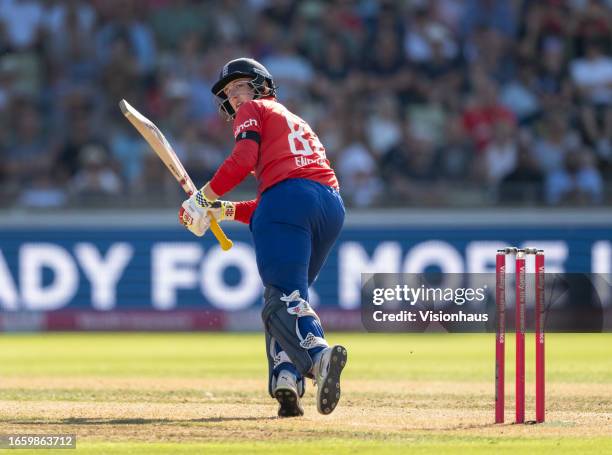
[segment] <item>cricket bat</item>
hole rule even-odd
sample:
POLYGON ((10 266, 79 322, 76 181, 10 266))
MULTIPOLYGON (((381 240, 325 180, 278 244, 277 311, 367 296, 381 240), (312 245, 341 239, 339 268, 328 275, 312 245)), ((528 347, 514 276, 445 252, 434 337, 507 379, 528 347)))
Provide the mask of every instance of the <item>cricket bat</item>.
MULTIPOLYGON (((170 144, 155 124, 148 119, 132 106, 124 99, 119 102, 119 106, 123 114, 143 137, 165 165, 187 194, 191 195, 198 190, 184 168, 178 157, 170 144)), ((209 212, 209 216, 211 221, 210 228, 223 250, 228 250, 232 247, 233 243, 226 235, 219 225, 216 219, 209 212)))

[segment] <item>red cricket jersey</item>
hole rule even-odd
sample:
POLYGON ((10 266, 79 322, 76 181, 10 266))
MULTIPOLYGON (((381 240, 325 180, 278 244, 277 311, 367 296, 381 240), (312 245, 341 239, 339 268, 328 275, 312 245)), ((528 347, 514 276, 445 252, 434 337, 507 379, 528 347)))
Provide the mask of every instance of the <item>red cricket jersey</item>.
POLYGON ((290 178, 303 178, 313 180, 325 185, 338 188, 337 178, 326 157, 325 149, 316 135, 305 121, 288 110, 272 97, 248 101, 239 108, 234 121, 233 128, 236 144, 231 154, 220 167, 210 181, 210 188, 220 196, 228 192, 243 180, 249 173, 253 172, 258 183, 258 197, 255 201, 237 202, 236 219, 248 223, 259 198, 264 191, 277 183, 290 178))

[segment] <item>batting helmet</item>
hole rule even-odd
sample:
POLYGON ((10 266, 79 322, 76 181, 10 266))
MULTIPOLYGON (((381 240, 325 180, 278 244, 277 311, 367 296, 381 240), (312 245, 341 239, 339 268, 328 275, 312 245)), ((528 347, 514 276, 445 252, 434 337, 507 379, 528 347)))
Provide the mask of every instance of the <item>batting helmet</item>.
POLYGON ((216 97, 220 111, 222 111, 230 118, 234 118, 235 112, 228 100, 227 95, 223 92, 223 88, 230 82, 236 79, 247 77, 252 78, 250 84, 255 94, 254 98, 257 99, 263 96, 275 96, 276 92, 276 88, 272 76, 269 72, 262 64, 251 58, 239 58, 230 61, 224 65, 219 75, 219 79, 213 86, 211 91, 216 97), (268 89, 266 91, 266 82, 268 89))

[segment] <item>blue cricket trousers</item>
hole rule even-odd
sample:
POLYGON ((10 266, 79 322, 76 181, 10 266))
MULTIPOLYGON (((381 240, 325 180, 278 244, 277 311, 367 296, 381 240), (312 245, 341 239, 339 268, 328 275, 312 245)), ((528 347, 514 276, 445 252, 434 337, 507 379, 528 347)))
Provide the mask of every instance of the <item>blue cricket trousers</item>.
POLYGON ((338 237, 344 221, 345 211, 342 199, 338 191, 330 187, 308 179, 289 179, 279 183, 268 189, 261 195, 260 201, 252 217, 250 225, 255 247, 258 270, 264 285, 276 287, 287 294, 299 289, 301 297, 308 301, 308 288, 316 279, 331 249, 338 237))

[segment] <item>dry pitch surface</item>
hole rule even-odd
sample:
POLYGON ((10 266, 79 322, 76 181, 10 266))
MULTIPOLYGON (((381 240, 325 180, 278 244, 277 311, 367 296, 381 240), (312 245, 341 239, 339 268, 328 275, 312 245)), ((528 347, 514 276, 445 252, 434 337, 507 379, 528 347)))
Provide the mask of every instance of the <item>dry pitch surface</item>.
MULTIPOLYGON (((53 433, 76 433, 78 453, 272 453, 299 447, 310 453, 441 453, 462 452, 501 453, 519 450, 549 454, 612 451, 612 334, 577 335, 550 334, 547 339, 547 422, 542 425, 493 425, 493 337, 489 335, 406 335, 334 334, 329 340, 345 344, 349 351, 349 362, 344 376, 342 401, 332 416, 317 415, 311 382, 304 398, 306 416, 300 419, 276 419, 276 403, 266 393, 264 348, 261 334, 53 334, 49 335, 6 335, 0 338, 0 434, 53 433)), ((513 339, 507 341, 507 422, 513 419, 513 339)), ((529 334, 527 358, 527 418, 533 418, 533 337, 529 334)))

